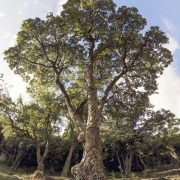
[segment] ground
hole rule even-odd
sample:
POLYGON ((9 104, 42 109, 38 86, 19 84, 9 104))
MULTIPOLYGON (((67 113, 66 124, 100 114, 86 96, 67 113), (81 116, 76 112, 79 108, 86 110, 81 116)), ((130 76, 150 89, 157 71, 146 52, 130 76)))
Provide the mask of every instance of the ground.
MULTIPOLYGON (((112 177, 108 179, 115 180, 152 180, 180 180, 180 168, 176 168, 178 169, 164 170, 159 170, 149 171, 149 172, 137 175, 138 174, 132 174, 130 178, 114 178, 112 177)), ((0 180, 30 180, 30 175, 31 177, 32 173, 27 172, 24 170, 19 170, 15 172, 9 169, 10 168, 2 164, 0 164, 0 180)), ((58 176, 51 176, 51 179, 54 180, 71 180, 67 178, 63 178, 58 176)))

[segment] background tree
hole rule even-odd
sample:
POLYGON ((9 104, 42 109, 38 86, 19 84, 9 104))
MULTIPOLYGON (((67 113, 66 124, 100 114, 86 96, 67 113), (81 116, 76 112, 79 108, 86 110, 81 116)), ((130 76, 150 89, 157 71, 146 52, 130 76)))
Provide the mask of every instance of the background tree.
POLYGON ((5 53, 5 59, 16 73, 20 74, 28 81, 29 74, 33 74, 32 78, 41 78, 42 82, 51 79, 58 86, 62 93, 68 110, 69 117, 80 130, 79 140, 84 146, 84 152, 82 161, 77 165, 72 168, 72 173, 76 179, 106 179, 103 168, 101 148, 100 133, 101 115, 104 107, 116 84, 121 81, 124 81, 126 86, 130 84, 135 89, 142 87, 151 94, 157 89, 156 79, 169 64, 172 60, 171 52, 162 46, 169 40, 164 33, 160 31, 158 27, 152 27, 145 32, 143 30, 146 24, 146 20, 139 14, 136 8, 121 7, 116 9, 112 0, 91 0, 85 1, 69 0, 64 6, 64 10, 61 16, 48 15, 46 20, 42 20, 38 18, 25 20, 22 25, 17 37, 17 42, 15 46, 8 49, 5 53), (81 103, 85 101, 88 96, 88 120, 82 119, 77 110, 81 103), (79 96, 79 101, 74 103, 74 97, 79 96), (74 87, 78 87, 76 91, 71 91, 74 87))
POLYGON ((133 162, 136 157, 144 170, 148 168, 149 162, 145 163, 144 158, 148 156, 153 154, 154 150, 153 143, 155 143, 157 137, 165 131, 171 132, 176 126, 179 122, 179 119, 176 119, 173 114, 169 111, 163 109, 155 112, 152 108, 149 101, 148 92, 140 91, 133 91, 131 88, 120 90, 114 92, 113 97, 109 101, 106 107, 105 112, 105 117, 102 128, 105 143, 110 142, 110 147, 112 147, 112 154, 115 154, 115 158, 118 162, 117 166, 118 166, 121 173, 127 175, 131 172, 132 168, 137 169, 137 165, 133 162))
POLYGON ((19 99, 17 103, 11 101, 11 99, 1 99, 1 122, 3 126, 4 135, 6 136, 10 133, 16 134, 17 136, 26 138, 30 140, 36 147, 36 152, 37 162, 38 166, 37 169, 43 171, 44 169, 44 161, 48 153, 49 148, 49 144, 51 140, 52 135, 55 133, 59 133, 59 127, 58 127, 61 120, 60 117, 60 110, 58 105, 53 104, 57 101, 53 98, 52 94, 45 94, 44 92, 43 97, 43 102, 41 98, 41 104, 40 102, 36 103, 38 104, 32 103, 28 105, 23 104, 22 99, 19 99), (41 147, 42 143, 45 143, 45 148, 43 154, 41 154, 41 147))

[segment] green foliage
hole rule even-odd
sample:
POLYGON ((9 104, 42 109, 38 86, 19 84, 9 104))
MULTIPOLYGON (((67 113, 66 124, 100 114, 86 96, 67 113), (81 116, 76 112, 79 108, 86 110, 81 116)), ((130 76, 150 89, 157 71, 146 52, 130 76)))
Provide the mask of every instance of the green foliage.
POLYGON ((89 63, 89 53, 92 40, 94 45, 93 51, 95 64, 93 72, 98 94, 101 98, 102 93, 116 74, 125 81, 125 86, 130 86, 136 89, 143 86, 146 91, 153 93, 157 89, 156 78, 162 73, 164 68, 173 60, 169 51, 162 44, 169 42, 164 33, 160 31, 158 27, 152 27, 145 33, 142 31, 146 24, 146 20, 139 14, 137 8, 128 8, 124 6, 115 10, 115 5, 111 0, 95 1, 81 1, 69 0, 64 6, 64 10, 61 16, 48 15, 46 21, 39 18, 25 20, 22 24, 21 29, 17 36, 17 42, 15 46, 8 49, 5 53, 5 59, 13 70, 29 82, 29 79, 33 80, 37 78, 46 83, 51 83, 51 86, 56 83, 56 80, 61 81, 67 89, 69 95, 75 106, 79 106, 75 99, 79 96, 79 100, 83 100, 87 93, 86 74, 89 63))

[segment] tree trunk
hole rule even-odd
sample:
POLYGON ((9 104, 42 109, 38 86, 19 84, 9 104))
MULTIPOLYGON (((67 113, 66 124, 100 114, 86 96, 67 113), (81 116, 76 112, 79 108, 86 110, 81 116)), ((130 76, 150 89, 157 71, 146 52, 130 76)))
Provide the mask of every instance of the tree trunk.
POLYGON ((131 173, 132 166, 132 162, 133 154, 131 151, 129 158, 128 169, 128 173, 131 173))
POLYGON ((37 169, 39 171, 44 171, 44 163, 42 161, 41 152, 41 148, 40 143, 37 143, 37 149, 36 153, 37 161, 37 166, 38 164, 37 169))
POLYGON ((106 179, 103 166, 102 154, 102 150, 100 138, 100 132, 99 128, 100 124, 100 114, 98 108, 97 93, 94 81, 93 74, 93 68, 92 64, 91 64, 87 71, 88 73, 87 77, 88 89, 88 117, 85 132, 83 132, 79 135, 78 139, 82 144, 83 142, 84 148, 83 157, 80 163, 74 166, 71 170, 71 171, 74 176, 76 180, 104 180, 106 179))
POLYGON ((117 158, 119 165, 118 167, 120 171, 121 175, 122 178, 123 176, 123 170, 121 161, 119 156, 118 151, 115 151, 117 156, 117 158))
POLYGON ((70 168, 72 155, 74 150, 76 146, 76 144, 74 143, 72 143, 70 148, 69 153, 65 162, 61 175, 63 177, 67 177, 68 173, 70 168))
POLYGON ((7 154, 5 152, 1 152, 0 157, 0 162, 5 162, 7 158, 7 154))
POLYGON ((25 155, 26 154, 24 150, 20 149, 19 149, 16 156, 15 160, 11 168, 12 170, 16 170, 19 166, 21 163, 25 155))
POLYGON ((145 171, 147 169, 147 165, 145 163, 141 155, 142 154, 139 154, 139 158, 141 162, 142 166, 143 165, 145 171))
POLYGON ((170 151, 171 159, 171 163, 174 167, 178 167, 180 164, 180 160, 174 148, 171 148, 167 147, 170 151))
POLYGON ((125 167, 124 165, 125 174, 127 175, 131 172, 132 162, 132 156, 133 156, 132 152, 131 152, 127 154, 125 161, 125 167))
POLYGON ((44 161, 48 153, 49 148, 49 144, 48 141, 47 141, 43 155, 41 155, 41 148, 40 143, 37 143, 36 147, 37 147, 36 155, 37 159, 37 166, 38 164, 37 169, 39 171, 44 171, 44 161))
POLYGON ((100 142, 99 130, 100 129, 91 127, 87 129, 85 137, 86 140, 84 148, 83 157, 80 163, 74 166, 71 170, 71 171, 74 176, 76 180, 103 180, 107 179, 105 177, 102 159, 101 143, 100 142))

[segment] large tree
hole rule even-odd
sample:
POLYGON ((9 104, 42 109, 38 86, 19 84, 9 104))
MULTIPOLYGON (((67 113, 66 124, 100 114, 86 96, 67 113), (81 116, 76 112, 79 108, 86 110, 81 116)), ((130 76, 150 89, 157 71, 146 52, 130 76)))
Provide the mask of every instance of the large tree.
POLYGON ((25 20, 22 24, 21 29, 17 36, 17 42, 15 46, 8 49, 5 53, 5 58, 14 72, 22 75, 26 80, 38 78, 45 82, 47 81, 56 84, 62 92, 68 111, 69 116, 72 121, 80 130, 79 140, 84 146, 84 154, 81 162, 72 168, 72 173, 76 179, 106 179, 102 163, 100 133, 101 116, 104 106, 110 97, 115 86, 119 83, 124 82, 126 86, 130 85, 135 89, 141 88, 152 93, 157 89, 156 78, 162 73, 164 68, 168 66, 172 59, 171 52, 162 46, 169 41, 164 33, 160 31, 158 27, 151 27, 146 32, 143 30, 146 24, 146 20, 139 14, 137 8, 129 8, 124 6, 117 9, 112 0, 69 0, 64 6, 64 11, 58 16, 49 15, 45 21, 38 18, 25 20), (79 112, 79 108, 83 106, 87 100, 88 118, 83 119, 79 112), (78 95, 80 101, 76 101, 78 95))

